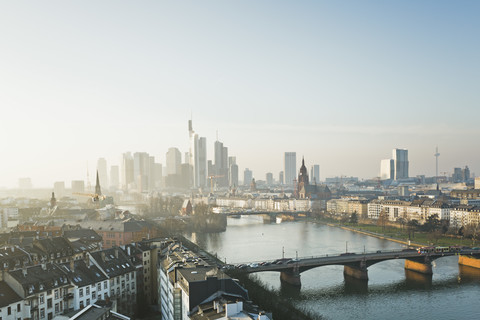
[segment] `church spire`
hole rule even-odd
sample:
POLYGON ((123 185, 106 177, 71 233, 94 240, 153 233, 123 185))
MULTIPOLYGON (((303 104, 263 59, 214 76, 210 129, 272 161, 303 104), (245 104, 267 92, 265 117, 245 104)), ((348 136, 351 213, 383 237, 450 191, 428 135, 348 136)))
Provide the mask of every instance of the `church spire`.
POLYGON ((98 196, 102 195, 101 190, 99 179, 99 176, 98 171, 97 169, 96 175, 96 179, 95 194, 98 196))

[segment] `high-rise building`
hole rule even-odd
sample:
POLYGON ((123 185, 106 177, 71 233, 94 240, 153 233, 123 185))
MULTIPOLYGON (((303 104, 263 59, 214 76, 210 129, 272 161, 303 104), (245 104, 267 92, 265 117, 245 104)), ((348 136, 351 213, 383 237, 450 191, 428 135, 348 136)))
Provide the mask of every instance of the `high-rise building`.
POLYGON ((205 187, 207 184, 207 151, 206 138, 198 136, 193 129, 192 120, 189 120, 188 125, 189 130, 190 146, 189 159, 188 163, 191 165, 192 169, 193 186, 197 188, 201 187, 205 187))
POLYGON ((72 194, 79 193, 84 193, 85 191, 85 182, 82 180, 74 180, 72 181, 71 182, 71 190, 72 194))
POLYGON ((171 149, 170 147, 166 154, 166 159, 167 175, 177 174, 181 174, 181 155, 180 151, 176 148, 172 147, 171 149))
POLYGON ((122 155, 121 164, 121 184, 123 189, 128 190, 128 189, 134 182, 134 160, 132 155, 131 152, 127 152, 122 155))
POLYGON ((470 168, 469 170, 468 166, 465 166, 464 170, 463 168, 462 171, 462 177, 464 182, 467 182, 470 178, 470 168))
POLYGON ((266 184, 270 186, 273 185, 273 173, 269 173, 271 172, 267 173, 266 174, 266 184))
POLYGON ((214 165, 217 184, 220 187, 229 187, 229 183, 228 180, 229 176, 228 171, 228 148, 223 146, 223 143, 217 140, 214 145, 214 155, 215 161, 214 165))
POLYGON ((383 180, 392 180, 394 177, 394 173, 395 169, 394 164, 394 160, 392 159, 382 159, 381 162, 380 179, 383 180))
POLYGON ((251 184, 253 177, 253 172, 247 168, 245 168, 244 173, 244 179, 243 184, 247 186, 249 186, 251 184))
POLYGON ((238 165, 234 163, 230 167, 229 174, 230 172, 230 186, 233 187, 238 187, 239 183, 238 169, 238 165))
POLYGON ((392 155, 394 162, 394 179, 397 180, 401 179, 405 179, 409 177, 409 170, 408 151, 407 149, 403 149, 395 148, 397 149, 393 149, 393 157, 392 155))
POLYGON ((205 137, 200 137, 198 140, 197 151, 196 156, 198 159, 198 164, 195 168, 195 176, 198 180, 196 183, 196 187, 203 187, 207 186, 208 171, 207 164, 207 142, 205 137))
POLYGON ((118 189, 120 184, 119 175, 120 170, 118 165, 112 165, 110 168, 110 187, 113 191, 114 190, 118 189))
POLYGON ((154 169, 155 167, 154 173, 155 189, 159 189, 162 188, 163 174, 163 168, 161 163, 155 163, 154 169))
POLYGON ((149 190, 150 166, 150 157, 148 153, 144 152, 137 152, 133 154, 134 166, 133 170, 136 188, 139 192, 144 192, 149 190))
POLYGON ((294 181, 296 178, 296 152, 285 152, 284 159, 284 169, 285 185, 293 186, 294 185, 294 181))
POLYGON ((107 162, 105 158, 99 158, 97 162, 97 169, 99 176, 100 185, 104 187, 102 188, 107 188, 108 186, 108 179, 107 166, 107 162))
POLYGON ((54 192, 57 199, 64 197, 65 193, 65 182, 63 181, 59 181, 54 183, 54 192))
POLYGON ((232 156, 228 157, 228 165, 229 179, 229 183, 230 187, 237 186, 238 186, 238 166, 236 163, 236 158, 235 156, 232 156))
POLYGON ((310 178, 313 184, 313 182, 319 183, 320 181, 320 166, 317 164, 315 164, 311 166, 310 174, 310 178))

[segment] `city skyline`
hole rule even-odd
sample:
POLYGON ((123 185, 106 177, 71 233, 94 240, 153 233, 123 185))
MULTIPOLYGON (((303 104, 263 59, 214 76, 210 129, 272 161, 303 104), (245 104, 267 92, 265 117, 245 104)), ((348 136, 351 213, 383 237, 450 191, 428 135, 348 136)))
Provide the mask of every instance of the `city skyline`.
POLYGON ((16 188, 20 178, 30 177, 34 187, 52 187, 55 181, 86 180, 87 166, 92 182, 98 159, 105 158, 108 165, 121 165, 120 156, 126 152, 147 152, 165 166, 165 152, 174 146, 184 153, 189 151, 190 141, 186 124, 192 118, 195 133, 206 138, 208 159, 213 159, 213 146, 218 130, 218 138, 236 158, 240 175, 248 167, 259 180, 271 171, 276 178, 283 169, 284 152, 293 151, 305 159, 307 165, 320 164, 322 178, 346 175, 368 179, 380 176, 380 160, 388 158, 393 148, 408 148, 409 175, 435 176, 435 149, 438 145, 439 175, 451 175, 454 168, 468 166, 472 173, 480 173, 480 155, 474 146, 480 131, 475 121, 480 115, 479 65, 480 44, 473 40, 480 29, 478 15, 480 4, 468 0, 454 3, 433 1, 388 3, 374 1, 334 3, 324 1, 223 3, 218 1, 173 3, 148 1, 141 4, 123 1, 85 2, 80 3, 17 1, 0 3, 0 24, 5 38, 0 45, 0 104, 5 112, 0 132, 2 159, 0 187, 16 188))

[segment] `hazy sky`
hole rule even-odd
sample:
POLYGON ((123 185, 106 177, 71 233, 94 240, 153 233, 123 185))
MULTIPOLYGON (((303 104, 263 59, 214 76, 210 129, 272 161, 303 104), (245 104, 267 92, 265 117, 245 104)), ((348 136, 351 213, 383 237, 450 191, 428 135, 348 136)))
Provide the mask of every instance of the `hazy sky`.
POLYGON ((435 174, 435 145, 440 146, 440 172, 467 165, 480 175, 479 126, 480 108, 480 1, 95 1, 0 1, 0 142, 1 149, 0 186, 15 187, 20 177, 30 177, 35 187, 53 186, 53 181, 67 181, 86 178, 87 163, 92 173, 99 157, 107 158, 108 165, 119 164, 120 153, 141 151, 149 153, 165 165, 166 149, 176 145, 183 153, 188 151, 187 122, 193 114, 194 128, 199 135, 207 137, 208 151, 212 156, 216 130, 232 156, 236 154, 242 177, 245 166, 252 169, 256 179, 265 179, 265 172, 273 172, 276 179, 283 166, 283 152, 296 150, 298 166, 304 154, 307 165, 320 164, 321 178, 345 174, 368 178, 379 176, 380 159, 389 158, 394 147, 408 148, 411 174, 435 174))

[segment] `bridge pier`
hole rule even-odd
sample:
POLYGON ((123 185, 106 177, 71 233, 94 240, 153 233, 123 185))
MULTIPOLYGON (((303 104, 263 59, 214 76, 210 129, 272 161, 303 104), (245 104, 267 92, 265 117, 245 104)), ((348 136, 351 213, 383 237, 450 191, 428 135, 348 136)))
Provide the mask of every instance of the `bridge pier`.
POLYGON ((467 266, 480 269, 480 259, 479 259, 469 256, 460 255, 459 258, 458 263, 461 265, 467 266))
POLYGON ((344 276, 350 277, 361 280, 367 280, 368 282, 368 271, 366 267, 362 266, 356 267, 357 266, 352 266, 344 265, 344 276))
POLYGON ((414 271, 425 274, 431 274, 433 273, 432 269, 432 265, 430 259, 427 257, 425 257, 424 262, 421 262, 408 259, 405 259, 405 269, 414 271))
POLYGON ((299 269, 291 269, 293 270, 286 271, 282 271, 280 274, 280 280, 284 282, 294 286, 301 286, 301 281, 300 274, 298 270, 299 269))

